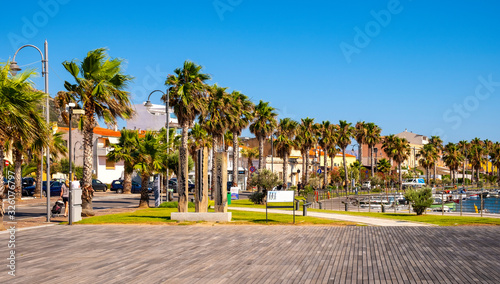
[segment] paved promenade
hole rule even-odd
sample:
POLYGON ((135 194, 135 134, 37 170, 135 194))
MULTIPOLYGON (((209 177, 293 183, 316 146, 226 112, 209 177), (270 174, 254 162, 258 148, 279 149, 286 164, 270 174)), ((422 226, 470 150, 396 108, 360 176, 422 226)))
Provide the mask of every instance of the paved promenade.
POLYGON ((85 225, 65 226, 55 226, 19 231, 16 235, 16 277, 7 275, 7 233, 0 234, 0 256, 4 264, 0 265, 0 283, 267 283, 500 283, 500 227, 339 227, 317 226, 205 226, 105 226, 85 225))

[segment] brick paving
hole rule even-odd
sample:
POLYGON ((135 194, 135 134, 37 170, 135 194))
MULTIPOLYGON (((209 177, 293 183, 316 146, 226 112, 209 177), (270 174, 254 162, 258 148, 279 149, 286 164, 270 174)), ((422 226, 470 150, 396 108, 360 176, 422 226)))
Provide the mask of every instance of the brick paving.
POLYGON ((7 275, 7 233, 0 234, 0 263, 0 283, 336 283, 500 283, 500 227, 479 226, 473 227, 334 227, 312 226, 228 226, 221 225, 167 226, 113 226, 78 225, 74 226, 53 226, 16 232, 16 277, 7 275))

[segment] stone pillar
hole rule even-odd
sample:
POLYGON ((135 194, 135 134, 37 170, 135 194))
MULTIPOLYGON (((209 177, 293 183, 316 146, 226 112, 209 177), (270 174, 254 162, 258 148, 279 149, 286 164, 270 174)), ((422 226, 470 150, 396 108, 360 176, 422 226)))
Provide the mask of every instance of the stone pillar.
POLYGON ((215 212, 227 213, 227 152, 219 152, 215 154, 216 172, 214 176, 216 183, 214 194, 214 204, 215 212))
POLYGON ((195 184, 195 212, 207 212, 208 206, 208 197, 209 199, 208 192, 208 150, 206 147, 198 150, 197 151, 195 166, 196 181, 195 184))

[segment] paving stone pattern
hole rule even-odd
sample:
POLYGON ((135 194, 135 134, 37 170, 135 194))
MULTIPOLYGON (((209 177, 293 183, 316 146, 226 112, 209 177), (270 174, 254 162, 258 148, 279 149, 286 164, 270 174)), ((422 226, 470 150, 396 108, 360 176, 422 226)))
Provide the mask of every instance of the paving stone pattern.
MULTIPOLYGON (((340 227, 306 226, 111 226, 77 225, 73 226, 53 226, 17 232, 16 242, 17 268, 15 277, 8 276, 5 264, 0 265, 0 283, 216 283, 500 283, 500 227, 340 227)), ((7 262, 7 234, 0 234, 0 261, 7 262)))

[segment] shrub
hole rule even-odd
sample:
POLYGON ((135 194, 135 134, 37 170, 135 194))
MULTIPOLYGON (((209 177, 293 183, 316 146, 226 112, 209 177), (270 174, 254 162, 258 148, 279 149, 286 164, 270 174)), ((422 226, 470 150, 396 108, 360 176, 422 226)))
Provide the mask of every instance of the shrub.
POLYGON ((249 196, 249 200, 253 202, 255 204, 262 204, 264 203, 264 199, 265 195, 263 192, 254 192, 249 196))
POLYGON ((432 190, 429 188, 422 188, 420 189, 415 189, 417 190, 412 189, 408 190, 407 191, 404 196, 406 200, 408 200, 412 204, 414 212, 418 215, 422 215, 426 208, 430 207, 434 201, 432 197, 432 190))
POLYGON ((282 184, 282 181, 279 179, 277 174, 271 172, 270 170, 266 169, 262 169, 257 172, 258 173, 253 174, 250 180, 250 186, 256 186, 260 188, 264 188, 265 191, 270 190, 276 186, 282 184))
MULTIPOLYGON (((160 204, 159 208, 178 208, 178 202, 176 201, 172 202, 164 202, 160 204)), ((195 208, 195 204, 193 202, 189 202, 188 204, 188 208, 195 208)))
POLYGON ((370 191, 373 193, 378 193, 382 192, 382 189, 380 188, 374 188, 370 191))

